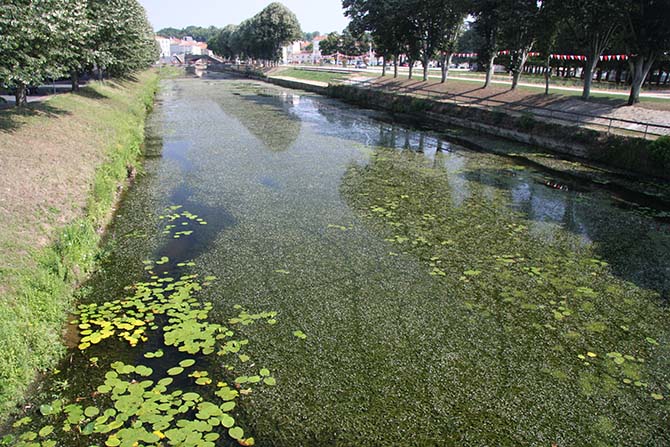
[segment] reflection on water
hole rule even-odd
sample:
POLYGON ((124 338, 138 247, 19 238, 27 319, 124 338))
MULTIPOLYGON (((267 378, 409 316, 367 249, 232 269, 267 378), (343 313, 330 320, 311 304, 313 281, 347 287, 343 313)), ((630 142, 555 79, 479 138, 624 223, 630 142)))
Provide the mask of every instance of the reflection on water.
POLYGON ((236 89, 233 95, 228 95, 219 102, 222 110, 238 119, 246 128, 270 150, 279 152, 288 150, 298 137, 302 122, 290 112, 300 104, 299 95, 292 95, 284 94, 279 96, 266 93, 256 85, 253 89, 241 82, 236 89), (254 106, 250 107, 251 102, 254 106))

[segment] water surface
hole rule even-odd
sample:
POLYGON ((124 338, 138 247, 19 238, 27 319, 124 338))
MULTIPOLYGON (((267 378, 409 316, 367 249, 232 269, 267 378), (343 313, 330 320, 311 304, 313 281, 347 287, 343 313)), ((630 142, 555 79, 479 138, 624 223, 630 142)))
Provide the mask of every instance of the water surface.
MULTIPOLYGON (((448 135, 420 131, 386 116, 313 95, 249 81, 207 78, 165 81, 147 128, 149 145, 146 171, 125 198, 108 236, 103 269, 86 287, 85 300, 101 303, 126 296, 126 286, 147 279, 145 260, 169 259, 159 275, 179 277, 184 272, 219 278, 197 295, 199 301, 213 304, 209 319, 222 325, 239 313, 236 304, 252 312, 277 312, 277 324, 239 330, 248 340, 252 362, 272 371, 278 385, 259 388, 240 398, 233 416, 258 445, 288 446, 305 445, 511 445, 666 445, 670 444, 667 298, 670 291, 670 227, 643 208, 625 205, 611 192, 557 178, 493 154, 474 152, 449 142, 448 135), (207 221, 179 239, 164 232, 170 206, 179 206, 207 221)), ((113 361, 144 363, 143 354, 163 347, 168 355, 151 363, 157 381, 163 363, 184 358, 152 337, 135 348, 106 341, 83 353, 74 347, 58 374, 43 383, 34 401, 58 397, 91 399, 104 408, 104 396, 91 396, 113 361)), ((206 361, 210 375, 231 383, 238 374, 225 359, 206 361)), ((65 433, 63 445, 89 445, 95 439, 65 433)))

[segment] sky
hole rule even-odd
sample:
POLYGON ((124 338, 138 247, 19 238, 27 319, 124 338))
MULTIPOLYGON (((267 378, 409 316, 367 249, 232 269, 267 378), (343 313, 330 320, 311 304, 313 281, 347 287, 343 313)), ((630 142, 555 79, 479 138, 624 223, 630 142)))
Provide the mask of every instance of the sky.
MULTIPOLYGON (((237 24, 261 11, 272 0, 139 0, 147 11, 149 19, 155 30, 167 27, 183 28, 189 25, 193 25, 206 27, 211 25, 222 27, 228 24, 237 24)), ((282 0, 281 2, 296 14, 304 32, 319 31, 323 34, 333 31, 340 31, 347 26, 348 20, 343 16, 341 4, 341 0, 282 0)))

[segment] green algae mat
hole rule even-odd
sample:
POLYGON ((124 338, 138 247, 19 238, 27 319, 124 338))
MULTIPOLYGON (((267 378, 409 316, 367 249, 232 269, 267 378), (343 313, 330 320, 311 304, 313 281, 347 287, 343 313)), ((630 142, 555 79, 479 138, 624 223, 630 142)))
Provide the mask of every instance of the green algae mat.
POLYGON ((2 429, 0 445, 33 446, 340 446, 658 446, 670 444, 670 392, 668 299, 670 290, 670 228, 662 207, 635 206, 633 197, 564 179, 497 155, 470 151, 449 142, 449 136, 419 131, 382 114, 352 109, 329 99, 252 82, 207 77, 164 81, 156 110, 149 121, 145 172, 126 195, 105 240, 99 271, 81 289, 81 303, 69 320, 66 338, 71 350, 58 368, 40 377, 27 401, 2 429))

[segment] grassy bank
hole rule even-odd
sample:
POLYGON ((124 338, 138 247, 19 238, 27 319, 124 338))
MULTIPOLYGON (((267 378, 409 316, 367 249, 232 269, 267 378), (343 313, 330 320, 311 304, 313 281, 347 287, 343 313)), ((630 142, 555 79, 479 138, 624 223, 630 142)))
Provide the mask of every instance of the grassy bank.
POLYGON ((329 83, 340 83, 348 77, 349 73, 342 73, 322 71, 305 70, 293 68, 287 68, 273 73, 273 76, 289 77, 301 80, 315 81, 329 83))
POLYGON ((93 83, 76 94, 61 95, 23 111, 7 110, 0 112, 0 164, 7 167, 0 182, 0 223, 3 229, 0 240, 0 351, 4 354, 0 369, 0 414, 6 415, 39 371, 52 367, 64 352, 62 328, 65 318, 73 303, 75 288, 95 266, 101 234, 110 216, 122 184, 138 164, 144 135, 143 124, 157 88, 158 74, 146 71, 131 80, 93 83))

